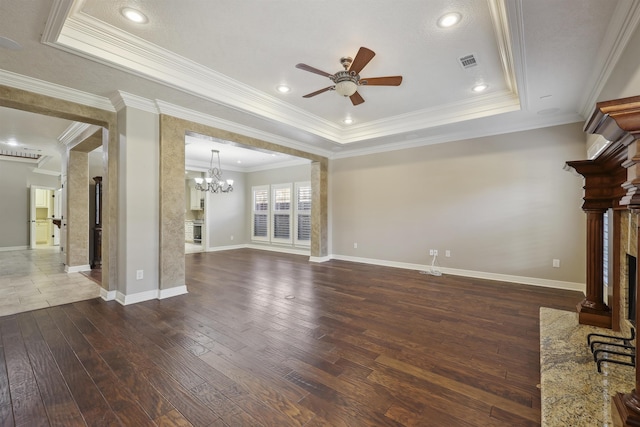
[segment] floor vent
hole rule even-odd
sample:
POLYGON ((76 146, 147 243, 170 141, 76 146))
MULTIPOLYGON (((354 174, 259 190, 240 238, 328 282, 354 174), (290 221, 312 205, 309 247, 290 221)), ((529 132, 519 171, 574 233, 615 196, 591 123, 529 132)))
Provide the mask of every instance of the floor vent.
POLYGON ((465 69, 473 67, 477 65, 476 57, 472 54, 471 54, 459 58, 459 61, 462 67, 465 69))

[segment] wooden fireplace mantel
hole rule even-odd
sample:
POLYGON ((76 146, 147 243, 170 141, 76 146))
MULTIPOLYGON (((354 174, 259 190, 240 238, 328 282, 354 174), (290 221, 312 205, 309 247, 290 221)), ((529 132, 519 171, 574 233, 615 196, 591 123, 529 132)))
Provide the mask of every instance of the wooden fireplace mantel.
MULTIPOLYGON (((640 145, 637 141, 640 137, 640 96, 597 103, 593 112, 585 126, 585 132, 600 135, 611 142, 595 159, 567 162, 567 166, 582 175, 585 180, 585 190, 583 208, 587 215, 587 294, 585 300, 578 305, 580 323, 610 327, 605 325, 607 317, 612 320, 611 310, 603 302, 602 270, 603 266, 602 218, 607 209, 628 209, 636 213, 640 212, 640 145)), ((635 374, 635 388, 627 393, 619 393, 612 399, 612 413, 615 426, 640 426, 640 369, 636 363, 635 374)), ((636 324, 640 324, 640 310, 636 310, 636 324)), ((637 234, 635 245, 640 247, 640 233, 637 234)), ((640 301, 640 291, 636 296, 636 307, 640 301)), ((620 301, 613 301, 620 308, 620 301)), ((620 286, 615 280, 613 286, 620 286)), ((640 277, 640 269, 635 273, 640 277)), ((613 317, 619 317, 616 312, 613 317)))

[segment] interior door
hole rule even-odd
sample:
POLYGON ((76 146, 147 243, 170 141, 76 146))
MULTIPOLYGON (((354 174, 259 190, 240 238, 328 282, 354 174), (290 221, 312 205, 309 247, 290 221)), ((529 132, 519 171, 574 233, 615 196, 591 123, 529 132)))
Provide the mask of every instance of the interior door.
POLYGON ((36 245, 36 199, 37 187, 32 185, 30 188, 30 198, 29 221, 29 245, 30 249, 35 249, 36 245))
MULTIPOLYGON (((53 202, 53 218, 58 219, 56 220, 61 220, 62 212, 62 207, 61 203, 62 199, 62 189, 57 190, 52 192, 53 202)), ((61 231, 59 227, 54 224, 52 228, 53 228, 53 245, 58 246, 60 245, 60 237, 61 231)))

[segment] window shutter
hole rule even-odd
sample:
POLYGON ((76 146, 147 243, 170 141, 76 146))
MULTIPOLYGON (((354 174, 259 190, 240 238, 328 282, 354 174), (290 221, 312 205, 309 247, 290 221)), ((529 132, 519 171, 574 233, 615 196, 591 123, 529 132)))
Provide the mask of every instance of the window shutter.
POLYGON ((252 236, 252 240, 260 240, 269 241, 269 186, 252 187, 253 199, 253 213, 252 236))
POLYGON ((274 206, 273 213, 273 238, 280 240, 291 241, 291 184, 274 186, 273 193, 274 206))
POLYGON ((311 211, 312 191, 310 183, 306 182, 302 183, 296 183, 296 199, 295 203, 296 213, 296 244, 306 246, 310 244, 311 236, 311 211))

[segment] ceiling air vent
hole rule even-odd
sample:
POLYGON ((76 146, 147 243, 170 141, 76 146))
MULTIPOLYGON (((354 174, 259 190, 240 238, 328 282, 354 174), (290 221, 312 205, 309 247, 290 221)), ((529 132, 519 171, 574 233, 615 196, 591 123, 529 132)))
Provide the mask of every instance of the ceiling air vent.
POLYGON ((459 61, 462 67, 465 69, 473 67, 477 65, 476 57, 472 54, 470 54, 459 58, 459 61))

